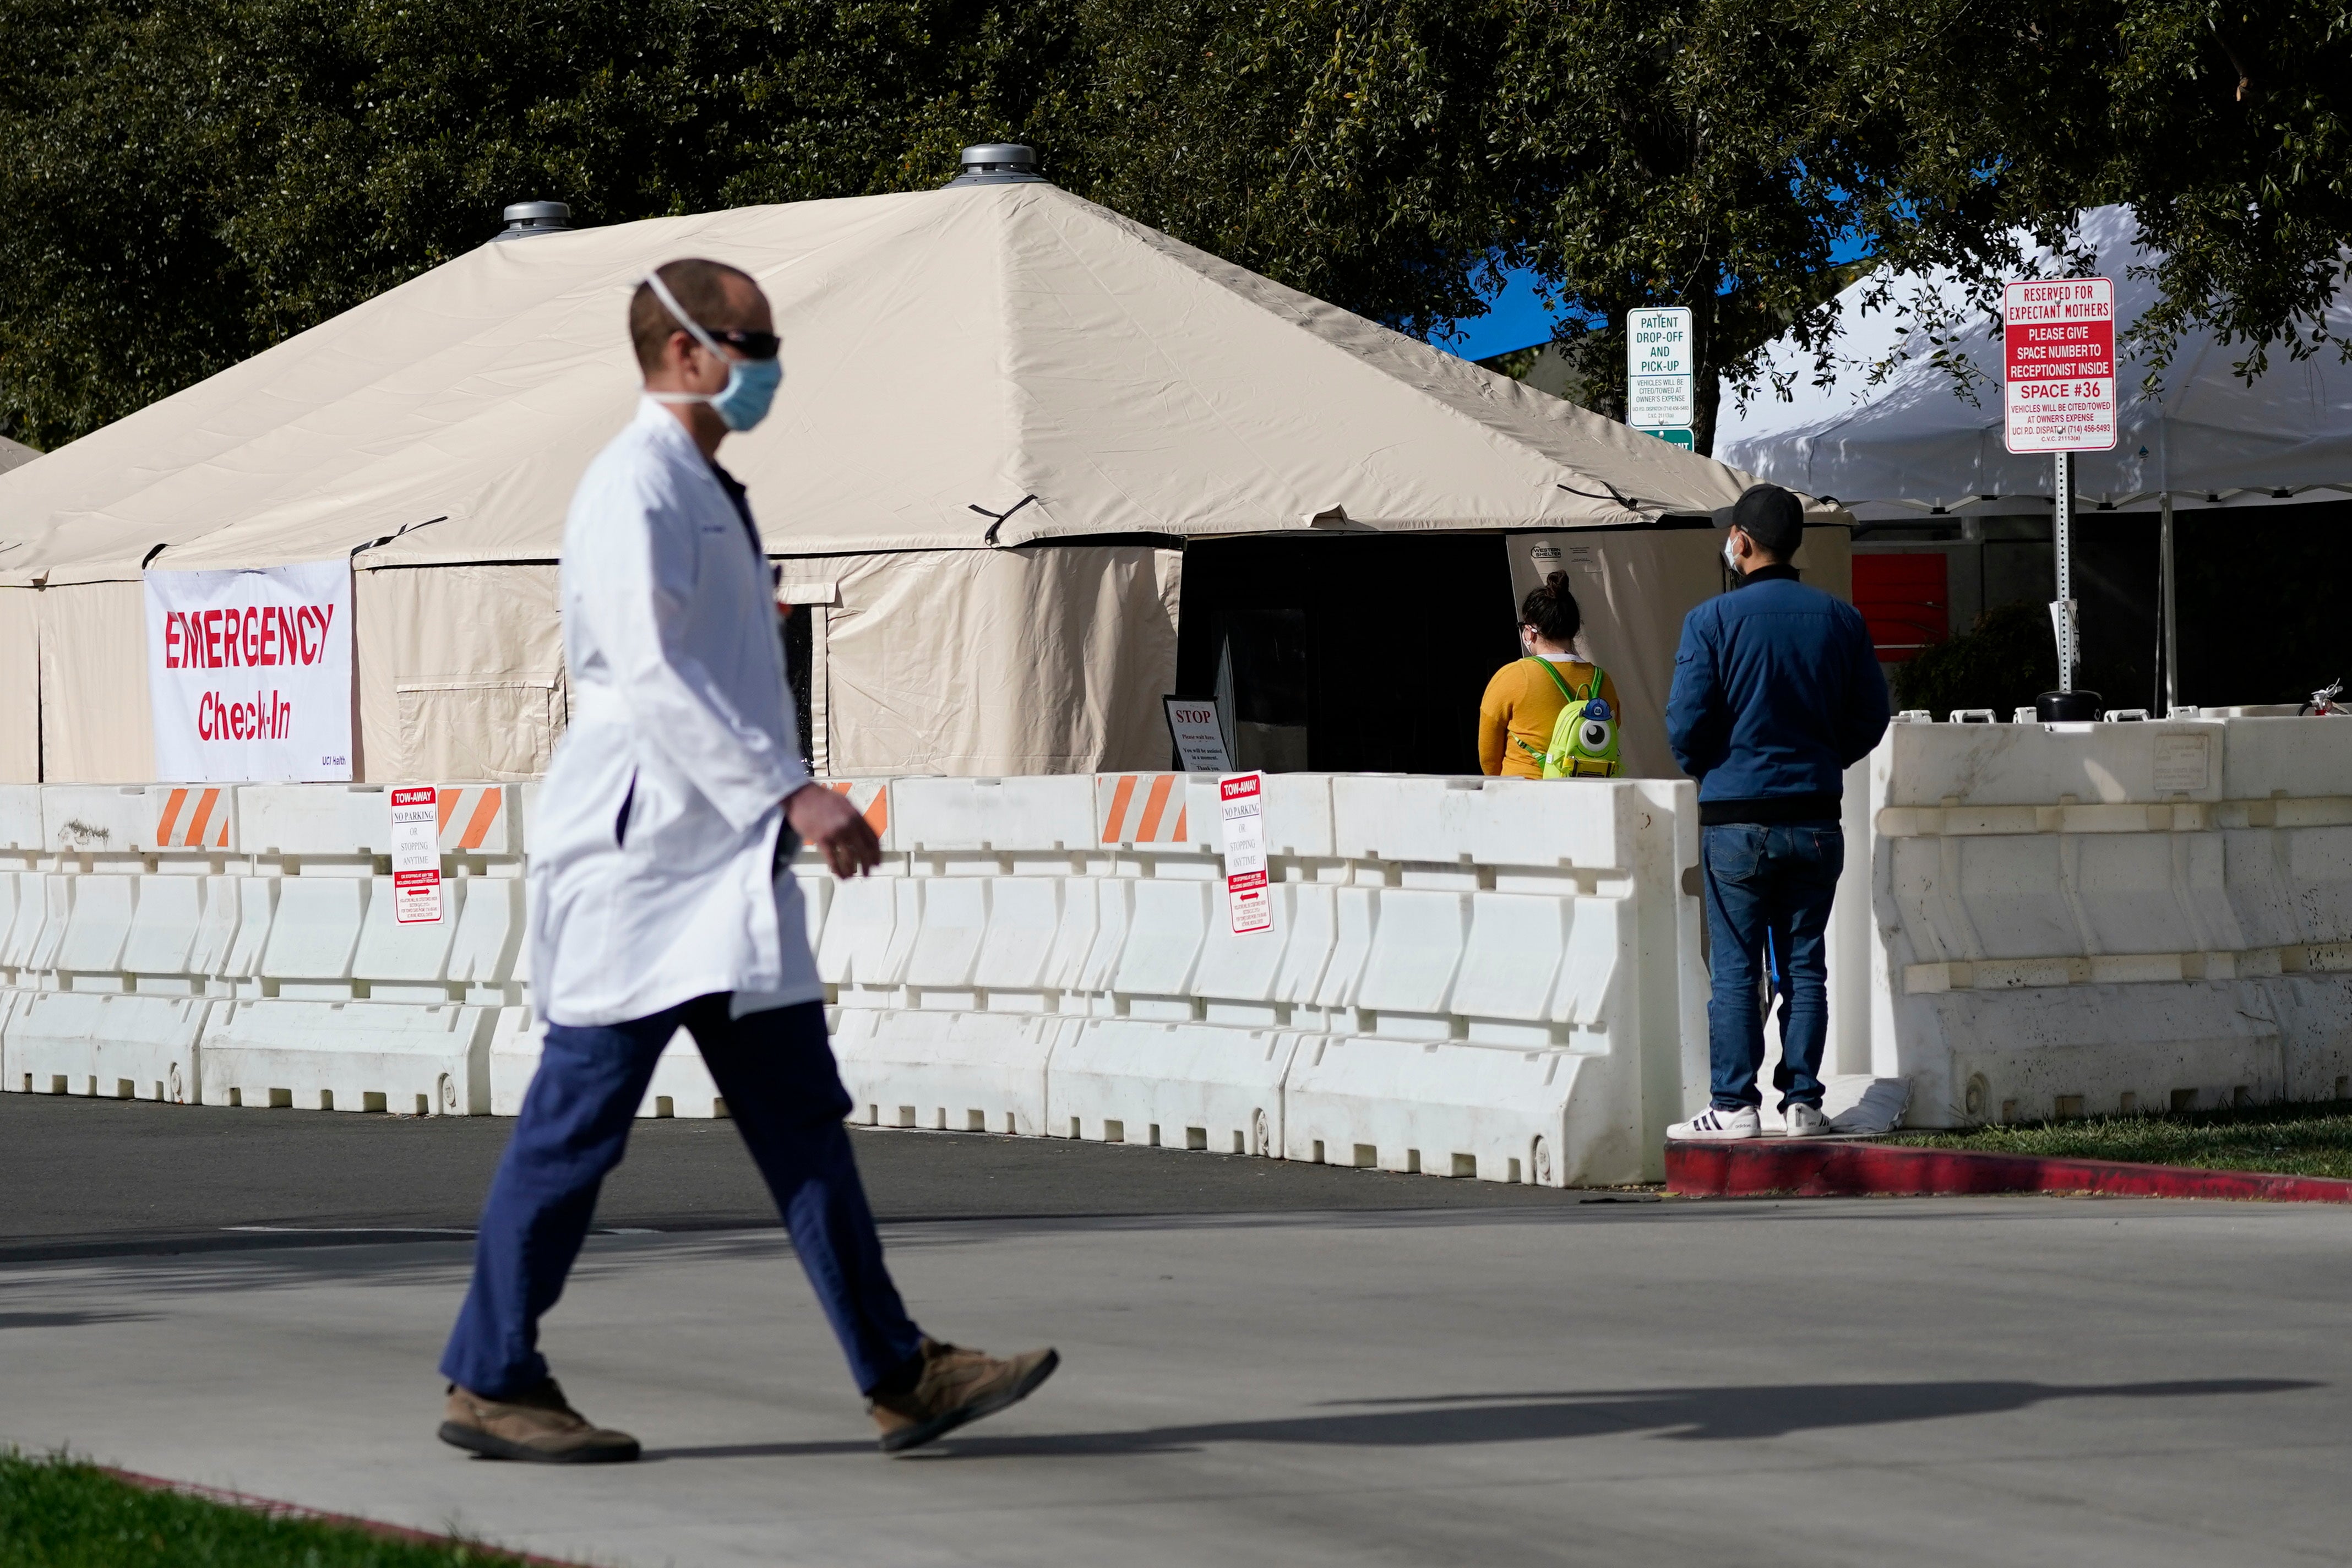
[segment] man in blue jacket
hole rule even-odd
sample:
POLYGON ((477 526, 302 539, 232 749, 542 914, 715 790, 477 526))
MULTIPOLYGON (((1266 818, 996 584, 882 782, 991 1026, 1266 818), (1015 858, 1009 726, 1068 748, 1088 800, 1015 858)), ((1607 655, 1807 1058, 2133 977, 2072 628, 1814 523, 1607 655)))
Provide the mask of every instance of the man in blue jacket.
POLYGON ((1738 589, 1701 605, 1685 616, 1666 714, 1669 742, 1679 763, 1698 783, 1713 993, 1708 1011, 1713 1097, 1709 1109, 1667 1131, 1670 1139, 1723 1141, 1759 1135, 1758 1074, 1765 1053, 1759 964, 1769 965, 1783 1001, 1783 1058, 1775 1078, 1790 1137, 1827 1133, 1820 1072, 1826 1037, 1826 926, 1844 854, 1840 819, 1844 769, 1874 749, 1890 721, 1886 687, 1862 617, 1851 605, 1801 582, 1788 563, 1802 541, 1802 506, 1790 491, 1766 483, 1747 490, 1735 506, 1723 555, 1742 578, 1738 589))

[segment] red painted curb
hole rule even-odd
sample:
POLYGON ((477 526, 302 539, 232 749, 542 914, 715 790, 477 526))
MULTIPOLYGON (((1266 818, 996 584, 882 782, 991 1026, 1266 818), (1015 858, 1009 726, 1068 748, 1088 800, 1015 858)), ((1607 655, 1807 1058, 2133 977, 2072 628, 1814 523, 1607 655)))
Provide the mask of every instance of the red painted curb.
POLYGON ((1759 1195, 1948 1195, 2031 1193, 2316 1203, 2352 1203, 2352 1181, 2284 1174, 1822 1140, 1789 1141, 1768 1139, 1725 1143, 1670 1142, 1665 1144, 1666 1189, 1676 1195, 1721 1197, 1759 1195))
POLYGON ((142 1490, 174 1493, 239 1509, 268 1518, 324 1524, 389 1541, 462 1550, 488 1568, 503 1564, 523 1564, 537 1568, 579 1568, 576 1564, 454 1537, 359 1517, 331 1512, 227 1489, 152 1476, 109 1466, 94 1466, 97 1472, 142 1490))

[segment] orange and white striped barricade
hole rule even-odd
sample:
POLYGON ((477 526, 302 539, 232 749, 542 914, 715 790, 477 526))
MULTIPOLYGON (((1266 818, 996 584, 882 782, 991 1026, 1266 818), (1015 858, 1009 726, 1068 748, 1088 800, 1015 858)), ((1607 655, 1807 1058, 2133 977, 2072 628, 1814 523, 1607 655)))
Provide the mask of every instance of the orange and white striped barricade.
POLYGON ((444 855, 459 854, 495 857, 520 856, 524 849, 519 785, 489 784, 444 784, 436 786, 439 830, 438 847, 444 855))
POLYGON ((1095 775, 1097 847, 1100 848, 1153 848, 1199 850, 1212 847, 1208 840, 1209 824, 1194 824, 1186 798, 1188 774, 1174 773, 1107 773, 1095 775))
POLYGON ((159 850, 218 850, 234 852, 236 848, 236 813, 230 785, 153 785, 147 791, 153 803, 153 847, 159 850))

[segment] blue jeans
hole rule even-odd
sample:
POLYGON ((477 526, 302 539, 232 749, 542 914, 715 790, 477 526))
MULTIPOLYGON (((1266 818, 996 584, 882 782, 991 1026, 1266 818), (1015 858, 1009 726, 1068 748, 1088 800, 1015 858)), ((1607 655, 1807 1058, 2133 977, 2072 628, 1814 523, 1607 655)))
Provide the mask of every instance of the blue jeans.
POLYGON ((1782 1058, 1774 1080, 1784 1111, 1792 1102, 1821 1106, 1823 1091, 1820 1073, 1826 1037, 1826 927, 1843 858, 1842 829, 1832 822, 1782 825, 1738 824, 1704 826, 1701 833, 1713 986, 1708 1014, 1713 1106, 1729 1110, 1761 1105, 1757 1079, 1765 1050, 1759 988, 1767 962, 1776 971, 1773 988, 1781 1000, 1782 1058))
POLYGON ((888 1274, 842 1120, 851 1108, 829 1046, 821 1004, 814 1002, 730 1018, 729 995, 719 993, 640 1020, 595 1028, 552 1025, 480 1220, 474 1279, 440 1365, 446 1378, 477 1394, 498 1399, 530 1390, 550 1374, 536 1344, 539 1320, 556 1303, 590 1223, 603 1178, 621 1162, 630 1129, 662 1051, 680 1026, 688 1029, 790 1231, 793 1245, 864 1392, 902 1379, 919 1352, 920 1331, 909 1321, 888 1274))

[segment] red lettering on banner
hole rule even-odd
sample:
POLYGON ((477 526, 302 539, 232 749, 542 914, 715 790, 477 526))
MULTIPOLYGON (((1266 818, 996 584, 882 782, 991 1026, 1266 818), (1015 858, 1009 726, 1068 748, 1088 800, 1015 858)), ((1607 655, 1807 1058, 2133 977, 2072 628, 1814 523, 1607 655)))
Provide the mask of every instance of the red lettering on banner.
POLYGON ((165 611, 162 627, 165 668, 268 668, 320 663, 327 655, 327 636, 335 606, 269 605, 198 611, 165 611))
POLYGON ((285 741, 291 733, 291 702, 274 689, 266 692, 257 690, 251 701, 231 702, 217 691, 203 692, 196 708, 196 727, 199 739, 209 741, 252 740, 285 741))

